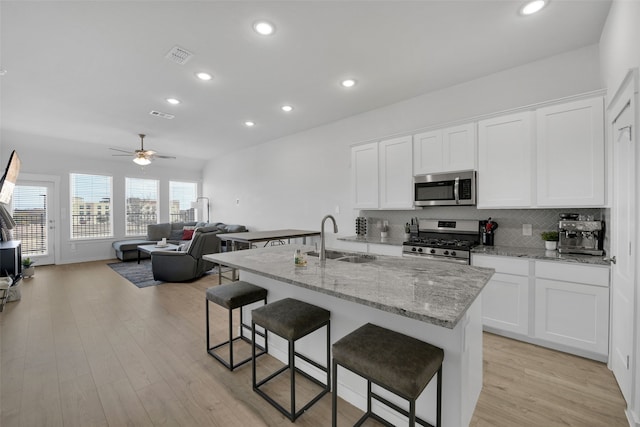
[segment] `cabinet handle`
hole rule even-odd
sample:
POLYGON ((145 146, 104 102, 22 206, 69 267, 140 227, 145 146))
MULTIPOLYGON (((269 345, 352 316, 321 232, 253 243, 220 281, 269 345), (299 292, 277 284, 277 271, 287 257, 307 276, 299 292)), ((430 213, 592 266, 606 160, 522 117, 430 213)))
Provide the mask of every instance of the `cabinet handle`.
POLYGON ((617 263, 616 256, 614 256, 609 258, 605 258, 602 260, 607 261, 608 261, 612 263, 612 264, 616 264, 617 263))

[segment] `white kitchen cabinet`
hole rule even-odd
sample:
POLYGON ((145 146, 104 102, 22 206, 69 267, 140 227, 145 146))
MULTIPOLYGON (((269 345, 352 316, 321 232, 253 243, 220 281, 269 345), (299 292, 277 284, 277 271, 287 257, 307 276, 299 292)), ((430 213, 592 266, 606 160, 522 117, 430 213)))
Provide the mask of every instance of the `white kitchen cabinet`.
POLYGON ((379 207, 383 209, 409 209, 413 208, 413 181, 412 158, 413 154, 412 140, 411 136, 406 136, 383 141, 379 142, 379 160, 380 192, 379 207))
POLYGON ((548 341, 604 356, 608 356, 609 308, 609 269, 605 267, 578 265, 567 265, 558 263, 535 261, 535 337, 548 341))
POLYGON ((461 125, 417 134, 413 136, 414 154, 413 159, 414 163, 414 174, 423 174, 476 169, 477 144, 476 140, 475 123, 461 125))
POLYGON ((532 191, 534 142, 533 133, 533 112, 524 112, 483 120, 478 123, 478 208, 496 208, 529 207, 533 205, 532 191))
POLYGON ((411 136, 406 136, 383 141, 354 146, 351 150, 351 179, 353 207, 359 209, 413 209, 413 182, 412 155, 413 149, 411 136))
POLYGON ((472 265, 481 267, 494 268, 496 272, 482 291, 482 312, 483 326, 524 335, 529 334, 529 260, 492 256, 472 255, 472 265))
POLYGON ((365 209, 377 209, 379 206, 379 189, 378 142, 370 143, 351 147, 351 178, 353 205, 354 208, 365 209))
POLYGON ((605 149, 603 99, 599 97, 541 108, 536 111, 537 137, 537 205, 542 207, 589 206, 605 206, 605 149))

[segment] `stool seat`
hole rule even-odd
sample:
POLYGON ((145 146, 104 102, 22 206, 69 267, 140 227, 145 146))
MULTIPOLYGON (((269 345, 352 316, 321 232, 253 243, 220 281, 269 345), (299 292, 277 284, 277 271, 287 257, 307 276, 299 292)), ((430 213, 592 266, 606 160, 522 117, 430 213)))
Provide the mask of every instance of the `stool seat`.
POLYGON ((265 299, 267 295, 267 290, 244 281, 237 281, 230 284, 221 285, 208 288, 206 291, 206 299, 229 309, 233 309, 247 305, 265 299))
MULTIPOLYGON (((246 330, 251 330, 252 334, 252 340, 255 339, 255 333, 250 325, 244 323, 242 310, 244 306, 261 301, 267 302, 267 290, 247 282, 241 281, 237 281, 230 284, 215 286, 211 287, 206 290, 206 334, 207 352, 229 369, 233 371, 236 368, 252 360, 255 346, 243 333, 246 330), (215 345, 211 346, 210 337, 211 337, 210 326, 209 301, 228 309, 228 339, 215 345), (234 363, 234 342, 239 340, 252 344, 252 356, 243 359, 234 363), (234 337, 233 330, 233 316, 232 314, 234 309, 240 309, 240 330, 239 335, 234 337), (229 357, 228 361, 215 351, 225 345, 229 345, 229 357)), ((268 350, 266 340, 266 334, 261 332, 257 333, 264 338, 265 346, 257 346, 261 351, 256 356, 266 354, 268 350)))
POLYGON ((302 301, 290 298, 286 298, 256 309, 252 311, 252 321, 256 324, 290 341, 294 341, 316 330, 318 326, 330 320, 330 313, 329 311, 302 301))
POLYGON ((359 374, 387 387, 395 393, 409 399, 416 399, 438 371, 443 361, 444 353, 442 349, 409 336, 371 324, 366 324, 344 337, 333 345, 333 359, 343 366, 359 374))

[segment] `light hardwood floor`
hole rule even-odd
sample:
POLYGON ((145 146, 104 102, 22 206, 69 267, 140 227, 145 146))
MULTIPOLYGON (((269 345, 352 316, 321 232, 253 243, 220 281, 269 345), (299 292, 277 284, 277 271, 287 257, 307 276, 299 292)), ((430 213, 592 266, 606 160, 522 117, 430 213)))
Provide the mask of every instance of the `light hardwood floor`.
MULTIPOLYGON (((59 266, 38 266, 35 277, 22 282, 22 301, 8 303, 0 317, 0 425, 4 427, 165 425, 170 426, 290 426, 290 422, 251 390, 251 370, 249 364, 231 373, 205 352, 204 293, 206 288, 217 284, 217 277, 206 277, 194 283, 163 285, 139 289, 115 273, 103 261, 59 266)), ((492 335, 484 334, 484 386, 471 426, 626 426, 623 400, 612 375, 603 364, 492 335)), ((328 394, 296 421, 296 425, 312 427, 330 425, 330 398, 328 394)), ((221 338, 226 332, 226 311, 212 305, 212 323, 219 324, 212 333, 221 338)), ((339 413, 341 425, 352 425, 361 413, 343 401, 339 413)), ((265 358, 263 364, 272 365, 277 362, 265 358)))

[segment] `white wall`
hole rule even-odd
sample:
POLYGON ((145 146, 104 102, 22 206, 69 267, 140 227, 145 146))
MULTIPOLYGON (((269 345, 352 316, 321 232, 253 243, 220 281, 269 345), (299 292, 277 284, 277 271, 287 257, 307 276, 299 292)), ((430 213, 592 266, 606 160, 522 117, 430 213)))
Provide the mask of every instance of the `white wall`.
POLYGON ((59 177, 60 186, 57 190, 59 195, 56 211, 59 218, 56 229, 56 263, 61 264, 114 258, 115 254, 111 246, 112 241, 126 239, 124 232, 125 193, 124 189, 126 177, 156 179, 160 180, 160 222, 169 222, 169 180, 197 182, 201 188, 202 170, 172 167, 168 168, 165 163, 157 162, 142 169, 132 162, 112 161, 108 153, 102 158, 85 158, 76 156, 72 157, 40 149, 36 150, 32 147, 14 146, 9 138, 4 138, 0 159, 8 159, 12 150, 16 149, 22 161, 20 175, 33 174, 59 177), (71 172, 109 175, 113 177, 114 204, 114 238, 110 239, 71 241, 69 214, 70 209, 69 194, 69 176, 71 172))
POLYGON ((612 5, 601 36, 600 45, 601 67, 603 79, 608 92, 609 99, 613 96, 626 75, 628 70, 635 67, 640 67, 640 1, 632 0, 615 0, 612 5))
POLYGON ((424 95, 297 134, 217 158, 208 163, 204 171, 204 194, 212 199, 212 220, 243 224, 252 230, 283 228, 319 228, 321 217, 332 212, 338 221, 341 235, 355 235, 354 217, 358 215, 352 208, 350 193, 350 145, 428 127, 595 90, 602 89, 599 67, 599 48, 595 45, 491 75, 450 88, 424 95))

